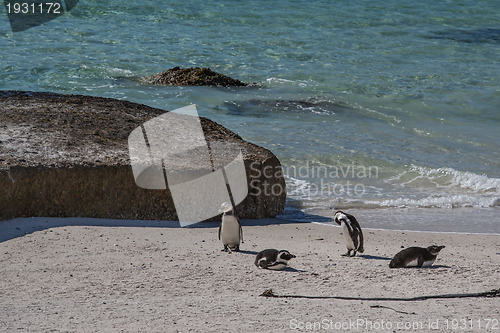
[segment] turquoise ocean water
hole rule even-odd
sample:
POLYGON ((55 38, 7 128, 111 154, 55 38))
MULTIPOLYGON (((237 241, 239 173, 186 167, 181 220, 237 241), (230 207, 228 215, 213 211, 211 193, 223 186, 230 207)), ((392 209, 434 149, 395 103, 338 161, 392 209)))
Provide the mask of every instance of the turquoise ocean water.
POLYGON ((446 231, 479 231, 482 221, 489 220, 486 232, 500 234, 500 2, 471 0, 453 1, 348 1, 335 3, 327 1, 151 1, 135 3, 112 0, 108 1, 81 1, 72 11, 53 21, 22 32, 12 33, 4 6, 0 10, 0 89, 45 91, 119 98, 169 110, 196 103, 199 113, 222 124, 248 140, 272 150, 282 162, 287 178, 288 203, 284 218, 315 220, 314 214, 329 216, 337 209, 364 212, 365 216, 401 215, 399 228, 428 229, 414 216, 427 216, 426 222, 435 218, 442 226, 429 229, 446 231), (186 87, 162 87, 145 84, 138 78, 176 67, 206 67, 256 85, 240 88, 186 87), (456 222, 448 223, 451 215, 456 222))

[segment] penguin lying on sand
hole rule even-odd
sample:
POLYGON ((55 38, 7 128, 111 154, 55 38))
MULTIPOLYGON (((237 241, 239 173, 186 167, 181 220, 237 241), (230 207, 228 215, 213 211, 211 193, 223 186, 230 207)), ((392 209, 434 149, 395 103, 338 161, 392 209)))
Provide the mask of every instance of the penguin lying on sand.
POLYGON ((437 257, 437 256, 441 249, 445 248, 445 246, 439 246, 433 245, 426 248, 418 247, 410 247, 403 250, 396 254, 389 264, 390 268, 421 267, 429 267, 433 264, 437 257))
POLYGON ((222 242, 224 247, 222 251, 231 253, 231 251, 239 251, 240 242, 243 242, 243 234, 241 224, 239 220, 238 216, 235 215, 233 207, 230 203, 225 202, 221 205, 221 209, 220 211, 224 213, 222 219, 218 232, 218 237, 222 242))
POLYGON ((294 255, 290 254, 290 252, 286 250, 269 249, 265 249, 257 254, 255 261, 255 265, 260 268, 268 269, 273 270, 284 270, 287 266, 288 260, 297 257, 294 255))
POLYGON ((341 211, 337 211, 334 216, 334 219, 337 224, 342 226, 343 233, 346 243, 347 248, 347 252, 344 256, 352 257, 356 255, 356 252, 364 253, 363 242, 363 234, 361 228, 359 224, 353 215, 348 214, 341 211))

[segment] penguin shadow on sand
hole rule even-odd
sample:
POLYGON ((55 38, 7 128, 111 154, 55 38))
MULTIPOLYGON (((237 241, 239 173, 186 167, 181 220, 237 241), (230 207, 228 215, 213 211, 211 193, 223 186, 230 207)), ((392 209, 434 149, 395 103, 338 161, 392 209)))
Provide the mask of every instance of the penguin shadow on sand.
MULTIPOLYGON (((419 268, 428 269, 438 269, 443 268, 447 269, 451 268, 451 266, 443 265, 433 265, 429 267, 421 267, 419 268)), ((416 268, 418 268, 417 266, 416 268)))
POLYGON ((280 270, 262 269, 262 271, 267 271, 271 273, 269 274, 274 274, 274 272, 282 272, 299 273, 306 273, 309 271, 297 269, 289 266, 284 267, 286 268, 280 270))
POLYGON ((240 253, 245 254, 256 256, 258 253, 257 251, 241 250, 241 248, 238 252, 237 250, 236 253, 240 253))
POLYGON ((296 269, 292 267, 287 266, 283 271, 288 272, 304 273, 308 271, 296 269))
POLYGON ((362 254, 364 255, 358 255, 359 258, 370 260, 382 260, 389 261, 393 259, 389 257, 380 256, 377 256, 362 254))

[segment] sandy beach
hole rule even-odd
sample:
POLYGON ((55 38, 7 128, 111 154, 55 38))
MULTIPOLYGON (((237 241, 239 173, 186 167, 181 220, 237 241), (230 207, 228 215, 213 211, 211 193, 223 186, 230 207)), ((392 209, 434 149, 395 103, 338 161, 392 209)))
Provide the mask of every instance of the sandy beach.
POLYGON ((190 228, 69 226, 49 228, 0 242, 0 332, 205 332, 360 331, 396 332, 400 331, 445 332, 495 331, 499 329, 500 299, 494 298, 433 299, 418 301, 376 301, 288 298, 271 298, 258 296, 268 289, 279 295, 370 297, 409 297, 427 295, 482 292, 498 288, 500 272, 500 244, 498 235, 451 234, 373 230, 365 230, 365 253, 355 258, 340 257, 345 250, 340 228, 312 223, 293 223, 275 220, 243 221, 244 239, 241 252, 229 254, 220 251, 222 247, 217 238, 217 223, 190 228), (432 244, 447 245, 431 269, 389 269, 389 259, 404 246, 427 246, 432 244), (297 256, 284 272, 257 269, 253 263, 256 253, 265 248, 286 249, 297 256))

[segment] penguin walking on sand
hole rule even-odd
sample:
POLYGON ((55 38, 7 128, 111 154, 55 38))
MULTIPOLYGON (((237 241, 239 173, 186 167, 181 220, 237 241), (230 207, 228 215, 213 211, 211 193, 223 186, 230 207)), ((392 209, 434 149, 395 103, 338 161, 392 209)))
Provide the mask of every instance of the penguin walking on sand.
POLYGON ((255 265, 260 268, 268 269, 273 270, 284 270, 288 264, 288 260, 292 259, 297 257, 289 252, 290 251, 284 250, 270 249, 266 249, 259 252, 256 257, 255 261, 255 265))
POLYGON ((364 253, 363 242, 363 234, 361 228, 359 224, 353 215, 348 214, 341 211, 337 211, 334 216, 335 222, 342 227, 344 237, 346 242, 346 245, 348 252, 342 256, 347 256, 351 257, 355 256, 357 252, 364 253))
POLYGON ((221 221, 218 232, 218 237, 222 242, 224 247, 222 251, 231 253, 233 251, 239 251, 239 246, 243 241, 243 234, 241 224, 239 218, 235 215, 234 209, 230 203, 224 202, 221 206, 220 212, 223 212, 222 220, 221 221))
POLYGON ((396 254, 389 264, 390 269, 391 268, 422 267, 430 267, 434 263, 436 259, 438 254, 445 246, 439 246, 433 245, 426 248, 418 247, 410 247, 403 250, 396 254))

